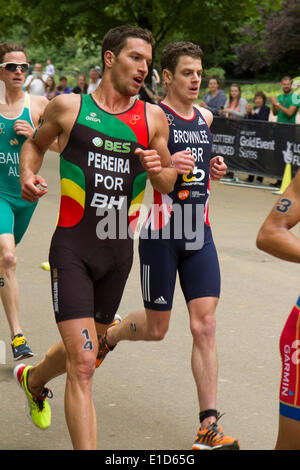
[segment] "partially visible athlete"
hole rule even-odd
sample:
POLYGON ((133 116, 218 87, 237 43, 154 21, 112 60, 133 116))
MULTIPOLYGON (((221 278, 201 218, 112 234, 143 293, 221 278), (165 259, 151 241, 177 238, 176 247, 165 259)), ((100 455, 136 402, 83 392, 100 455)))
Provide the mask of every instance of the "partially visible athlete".
POLYGON ((141 282, 145 311, 131 314, 120 323, 109 328, 102 338, 98 356, 98 364, 102 362, 107 353, 121 340, 162 340, 168 330, 172 307, 176 276, 178 272, 190 317, 190 325, 193 338, 192 359, 192 369, 197 389, 200 412, 200 427, 192 449, 239 449, 239 442, 235 439, 225 435, 218 423, 221 414, 216 410, 217 378, 218 369, 215 336, 215 313, 220 293, 220 274, 218 258, 211 231, 208 214, 208 200, 210 188, 210 173, 217 179, 225 175, 227 167, 220 156, 211 159, 212 136, 209 128, 213 119, 212 113, 204 108, 199 109, 193 106, 198 97, 202 74, 202 49, 193 43, 179 42, 167 45, 162 54, 161 63, 167 94, 160 106, 168 120, 170 132, 168 145, 178 176, 173 192, 163 196, 159 191, 154 191, 154 201, 145 225, 141 233, 139 248, 141 268, 141 282))
POLYGON ((13 43, 2 43, 0 47, 0 78, 5 84, 5 98, 0 105, 0 296, 8 322, 12 339, 11 344, 14 359, 19 360, 33 355, 24 335, 19 318, 19 288, 15 273, 17 264, 16 247, 20 242, 26 231, 37 203, 24 201, 21 196, 21 187, 19 179, 19 155, 25 140, 33 134, 35 129, 39 124, 48 101, 45 97, 30 96, 22 90, 28 68, 25 49, 21 45, 13 43))
POLYGON ((33 139, 26 142, 21 155, 22 196, 27 200, 35 201, 45 193, 37 185, 47 186, 39 172, 45 151, 57 136, 60 149, 61 205, 57 227, 52 239, 49 258, 51 269, 53 303, 55 315, 62 341, 52 347, 41 363, 34 367, 19 367, 14 373, 27 396, 32 419, 40 428, 48 428, 51 422, 50 407, 46 398, 50 392, 43 386, 50 380, 66 371, 65 411, 67 423, 74 449, 97 449, 97 421, 92 396, 92 384, 98 348, 98 337, 114 320, 132 263, 133 253, 133 232, 136 224, 148 175, 153 187, 163 192, 169 192, 173 187, 176 177, 176 170, 170 167, 171 159, 167 146, 168 126, 164 113, 158 107, 135 99, 148 72, 148 67, 152 60, 153 36, 149 31, 129 26, 122 26, 109 31, 103 40, 102 53, 104 72, 100 84, 92 95, 61 95, 50 102, 44 116, 44 122, 33 139))
MULTIPOLYGON (((282 361, 282 370, 279 401, 279 428, 275 450, 300 450, 300 362, 299 358, 300 318, 300 296, 299 296, 284 326, 280 340, 280 350, 282 361)), ((290 230, 300 221, 300 169, 286 190, 278 199, 263 224, 257 236, 257 248, 283 260, 300 263, 300 238, 290 230)))

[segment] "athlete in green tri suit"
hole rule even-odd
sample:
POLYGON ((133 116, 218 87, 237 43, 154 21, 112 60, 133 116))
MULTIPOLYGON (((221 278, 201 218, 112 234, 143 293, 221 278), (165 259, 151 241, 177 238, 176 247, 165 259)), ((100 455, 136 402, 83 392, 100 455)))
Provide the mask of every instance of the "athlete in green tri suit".
POLYGON ((22 88, 28 67, 25 50, 22 46, 12 43, 2 43, 0 47, 0 79, 5 83, 5 98, 0 105, 0 294, 2 302, 9 325, 12 341, 11 343, 14 359, 18 360, 33 354, 25 339, 19 320, 19 302, 18 285, 15 274, 16 264, 16 246, 21 240, 27 228, 37 203, 32 203, 25 201, 21 198, 21 188, 19 180, 19 157, 22 146, 27 138, 32 136, 35 127, 40 123, 43 112, 48 102, 47 98, 32 96, 24 93, 22 88))
MULTIPOLYGON (((133 239, 129 236, 130 228, 134 225, 136 209, 141 201, 146 175, 150 178, 153 187, 165 194, 173 188, 178 173, 171 166, 171 157, 167 147, 169 131, 165 115, 159 107, 135 99, 146 76, 151 62, 154 40, 150 31, 129 26, 122 26, 110 30, 102 42, 103 76, 100 84, 90 97, 73 94, 59 96, 50 102, 44 116, 44 122, 33 139, 29 139, 22 149, 20 162, 23 197, 29 201, 35 201, 45 193, 35 185, 47 186, 45 181, 39 173, 45 150, 57 135, 61 156, 61 203, 58 224, 52 239, 49 258, 51 267, 53 302, 56 319, 62 340, 48 351, 43 361, 33 367, 20 366, 15 371, 15 376, 25 392, 28 400, 31 417, 37 426, 45 428, 51 424, 49 401, 40 397, 46 383, 66 371, 65 408, 66 419, 74 449, 97 449, 97 421, 92 396, 92 384, 98 348, 98 336, 106 330, 109 322, 113 320, 132 263, 133 239), (105 217, 123 221, 125 216, 125 233, 121 225, 104 235, 105 217)), ((48 392, 43 391, 43 398, 48 392)))

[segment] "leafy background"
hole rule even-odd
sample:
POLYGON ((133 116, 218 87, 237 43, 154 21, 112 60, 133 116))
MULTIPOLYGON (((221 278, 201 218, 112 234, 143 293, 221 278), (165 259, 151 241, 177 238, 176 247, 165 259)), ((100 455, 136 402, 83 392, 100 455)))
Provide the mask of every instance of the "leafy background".
MULTIPOLYGON (((80 72, 87 75, 91 67, 100 64, 101 41, 107 30, 116 25, 130 23, 151 29, 156 39, 156 49, 154 57, 154 65, 159 71, 159 58, 161 50, 167 42, 177 40, 187 40, 199 43, 204 52, 204 69, 207 77, 212 74, 217 75, 223 80, 223 85, 227 91, 230 82, 237 81, 242 84, 243 94, 247 100, 259 89, 263 89, 268 95, 276 93, 280 90, 279 82, 283 75, 299 76, 300 12, 300 0, 122 0, 73 0, 65 3, 58 0, 0 0, 0 42, 15 41, 26 46, 29 60, 44 63, 50 57, 56 68, 56 79, 62 74, 67 75, 70 86, 74 86, 76 75, 80 72)), ((206 82, 200 92, 204 95, 206 82)))

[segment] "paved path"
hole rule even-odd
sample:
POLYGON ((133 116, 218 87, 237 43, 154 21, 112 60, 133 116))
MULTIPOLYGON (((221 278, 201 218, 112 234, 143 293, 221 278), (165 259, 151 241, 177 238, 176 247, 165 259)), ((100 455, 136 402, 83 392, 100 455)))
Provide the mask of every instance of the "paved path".
MULTIPOLYGON (((257 231, 276 198, 271 191, 235 187, 213 182, 210 206, 210 216, 222 270, 222 296, 217 311, 217 332, 219 363, 218 409, 226 414, 221 420, 226 432, 240 439, 242 449, 272 449, 276 440, 278 416, 278 390, 281 368, 278 343, 283 324, 298 295, 299 266, 275 259, 257 250, 255 244, 257 231)), ((189 450, 198 428, 198 408, 190 364, 191 339, 187 312, 181 290, 177 287, 170 329, 164 341, 159 343, 121 343, 96 372, 94 383, 94 398, 99 421, 99 448, 119 450, 162 449, 189 450)), ((18 249, 18 265, 17 274, 20 285, 21 299, 22 325, 36 356, 29 363, 36 363, 59 337, 52 310, 50 291, 49 273, 40 268, 40 263, 47 260, 49 245, 59 208, 58 157, 49 151, 42 172, 49 184, 49 194, 40 202, 24 240, 18 249)), ((41 431, 33 426, 25 415, 23 395, 14 382, 12 372, 15 364, 11 358, 7 323, 3 317, 0 337, 7 345, 6 364, 0 365, 0 449, 72 449, 65 421, 63 400, 65 377, 56 378, 51 384, 54 394, 52 401, 53 425, 48 431, 41 431)), ((137 255, 119 311, 123 316, 142 307, 138 271, 137 255)), ((145 199, 150 202, 150 191, 145 199)))

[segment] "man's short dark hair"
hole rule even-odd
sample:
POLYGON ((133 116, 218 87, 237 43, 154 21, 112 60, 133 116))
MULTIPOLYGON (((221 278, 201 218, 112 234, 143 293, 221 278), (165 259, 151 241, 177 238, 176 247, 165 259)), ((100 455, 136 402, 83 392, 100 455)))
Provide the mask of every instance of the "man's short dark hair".
POLYGON ((59 79, 59 81, 64 81, 62 80, 67 81, 67 78, 65 76, 61 76, 59 79))
POLYGON ((289 76, 285 76, 281 79, 281 83, 282 82, 286 80, 290 80, 288 81, 293 82, 293 79, 289 76))
POLYGON ((112 29, 104 36, 102 44, 102 57, 103 69, 105 68, 104 55, 107 50, 112 51, 116 57, 125 46, 128 38, 136 38, 141 39, 145 41, 151 45, 153 50, 155 45, 155 41, 152 32, 146 29, 129 25, 123 25, 112 29))
POLYGON ((220 87, 220 81, 218 77, 216 76, 210 76, 208 80, 208 82, 212 80, 215 80, 220 87))
POLYGON ((174 74, 180 57, 183 56, 187 56, 192 57, 198 59, 202 59, 203 55, 203 52, 199 45, 195 44, 191 42, 180 41, 178 42, 169 43, 164 49, 162 53, 161 60, 161 68, 162 70, 166 69, 170 70, 172 74, 174 74))
POLYGON ((23 52, 26 56, 26 51, 24 47, 16 43, 12 42, 8 42, 0 44, 0 62, 3 63, 4 58, 5 54, 12 52, 23 52))

